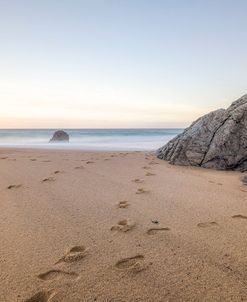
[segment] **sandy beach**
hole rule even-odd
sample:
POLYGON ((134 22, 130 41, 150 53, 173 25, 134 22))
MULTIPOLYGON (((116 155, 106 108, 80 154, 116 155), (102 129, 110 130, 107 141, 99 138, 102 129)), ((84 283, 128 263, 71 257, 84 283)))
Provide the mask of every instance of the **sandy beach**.
POLYGON ((2 148, 0 152, 0 188, 1 192, 0 205, 0 302, 24 301, 29 302, 69 302, 96 301, 100 302, 175 301, 247 301, 246 243, 247 221, 247 187, 240 182, 241 173, 216 171, 199 168, 173 166, 164 161, 156 159, 153 155, 140 152, 95 152, 7 149, 2 148))

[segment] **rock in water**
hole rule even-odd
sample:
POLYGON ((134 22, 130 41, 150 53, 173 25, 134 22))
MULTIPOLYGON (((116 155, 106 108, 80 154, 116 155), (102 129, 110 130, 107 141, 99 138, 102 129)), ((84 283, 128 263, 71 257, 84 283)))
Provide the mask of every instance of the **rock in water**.
POLYGON ((51 142, 69 142, 69 136, 66 132, 62 130, 60 130, 56 131, 53 135, 53 136, 50 141, 51 142))
POLYGON ((182 165, 200 166, 207 168, 212 168, 224 170, 236 170, 247 171, 247 95, 245 95, 233 103, 228 109, 220 109, 212 112, 200 118, 191 124, 192 125, 164 146, 157 150, 157 157, 161 159, 168 160, 171 164, 182 165))

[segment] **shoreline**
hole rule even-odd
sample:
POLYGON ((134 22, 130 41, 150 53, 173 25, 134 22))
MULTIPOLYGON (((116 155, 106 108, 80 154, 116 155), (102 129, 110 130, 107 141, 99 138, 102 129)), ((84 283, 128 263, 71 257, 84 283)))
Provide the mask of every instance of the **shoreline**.
POLYGON ((157 150, 110 150, 112 149, 106 150, 101 150, 93 149, 95 150, 89 149, 75 149, 57 148, 50 148, 34 147, 25 147, 19 146, 21 147, 11 146, 0 146, 0 153, 2 149, 3 150, 7 150, 12 151, 10 150, 17 151, 17 150, 24 151, 49 151, 54 152, 58 151, 65 152, 72 152, 91 153, 138 153, 136 152, 145 153, 153 153, 157 150))
POLYGON ((0 148, 0 183, 1 197, 0 226, 1 230, 0 245, 1 280, 0 285, 0 301, 13 302, 47 301, 51 302, 108 301, 216 301, 238 301, 242 298, 247 299, 245 268, 246 263, 245 242, 247 227, 247 209, 246 198, 247 188, 240 182, 241 172, 233 171, 217 171, 195 167, 174 166, 141 151, 133 152, 92 152, 77 150, 56 150, 0 148))
POLYGON ((62 146, 56 145, 50 146, 48 143, 47 145, 27 146, 17 145, 19 146, 13 145, 14 146, 10 145, 3 146, 5 145, 0 145, 0 150, 3 149, 7 149, 12 150, 10 149, 19 150, 34 150, 32 151, 38 150, 42 150, 53 151, 51 150, 58 151, 66 151, 71 152, 69 151, 90 152, 92 153, 97 152, 114 152, 118 153, 125 152, 135 152, 154 153, 157 149, 158 148, 150 149, 116 149, 118 148, 114 149, 107 148, 103 149, 99 147, 98 149, 88 148, 82 147, 81 145, 75 146, 62 146))

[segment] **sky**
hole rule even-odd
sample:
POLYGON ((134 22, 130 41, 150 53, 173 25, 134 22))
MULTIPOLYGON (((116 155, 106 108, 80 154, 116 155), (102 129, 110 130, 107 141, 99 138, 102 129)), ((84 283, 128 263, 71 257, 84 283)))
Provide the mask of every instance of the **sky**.
POLYGON ((0 128, 134 128, 185 127, 201 115, 216 109, 229 106, 231 102, 247 93, 246 85, 247 55, 247 0, 169 0, 44 0, 0 0, 0 128))

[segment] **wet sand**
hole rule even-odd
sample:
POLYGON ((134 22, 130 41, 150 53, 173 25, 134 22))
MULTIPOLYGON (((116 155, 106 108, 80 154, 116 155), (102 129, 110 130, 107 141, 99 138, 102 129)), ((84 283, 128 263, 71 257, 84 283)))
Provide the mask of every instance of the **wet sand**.
POLYGON ((140 152, 92 152, 41 150, 0 149, 0 302, 22 301, 29 302, 68 302, 97 301, 101 302, 144 301, 247 301, 247 242, 246 238, 247 226, 247 187, 240 182, 241 173, 216 171, 197 168, 172 166, 148 154, 140 152))

